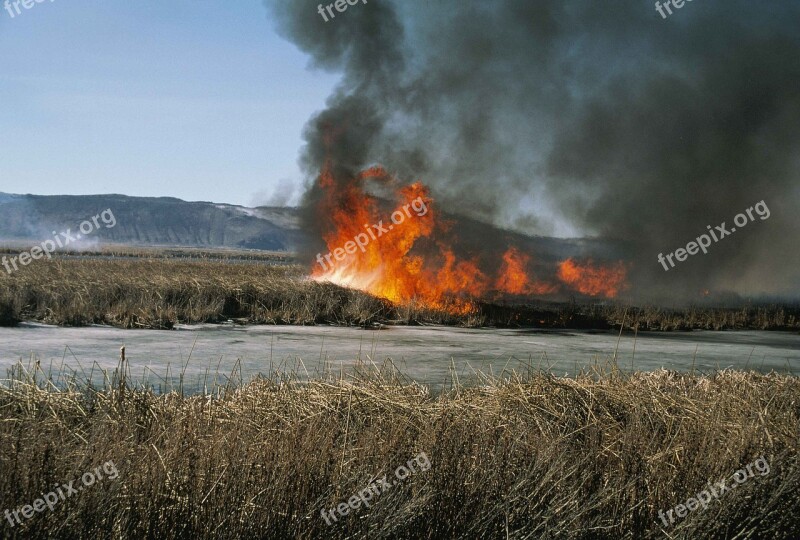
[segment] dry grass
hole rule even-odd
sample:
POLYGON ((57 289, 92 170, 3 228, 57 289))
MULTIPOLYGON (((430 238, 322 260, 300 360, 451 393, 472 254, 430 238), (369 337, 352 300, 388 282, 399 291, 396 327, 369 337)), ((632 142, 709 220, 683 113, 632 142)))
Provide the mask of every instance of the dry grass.
MULTIPOLYGON (((772 304, 770 305, 747 305, 735 308, 714 308, 692 307, 684 309, 668 309, 651 306, 642 308, 628 309, 625 326, 632 329, 663 331, 685 331, 697 329, 706 330, 739 330, 743 329, 766 330, 800 330, 800 306, 772 304)), ((613 326, 619 327, 625 315, 624 307, 617 306, 606 310, 605 319, 613 326)))
MULTIPOLYGON (((101 244, 92 249, 71 250, 67 249, 59 250, 54 256, 60 258, 68 258, 72 257, 83 258, 109 257, 122 258, 153 258, 240 261, 259 261, 277 264, 290 264, 296 260, 292 253, 272 251, 225 248, 197 247, 174 247, 138 246, 127 244, 101 244)), ((31 243, 21 242, 14 243, 6 242, 0 245, 0 255, 16 255, 31 248, 31 243)))
POLYGON ((513 326, 538 326, 560 328, 588 328, 599 329, 620 328, 657 331, 722 330, 800 330, 800 305, 766 304, 748 304, 738 307, 709 307, 665 308, 654 306, 637 307, 615 302, 592 303, 582 302, 557 303, 541 301, 527 304, 485 305, 480 308, 485 319, 498 325, 513 326))
POLYGON ((480 326, 489 322, 480 314, 454 315, 445 310, 430 309, 417 305, 398 307, 389 302, 359 291, 310 280, 300 266, 274 265, 259 261, 232 260, 211 258, 182 260, 173 255, 164 254, 156 258, 118 258, 96 259, 55 258, 51 260, 40 260, 11 274, 0 271, 0 326, 12 326, 23 320, 33 320, 57 325, 78 326, 104 324, 125 328, 171 329, 177 324, 214 323, 232 320, 244 324, 307 324, 370 325, 378 323, 405 324, 427 323, 480 326))
POLYGON ((250 324, 308 324, 327 323, 347 325, 396 324, 443 324, 473 327, 490 326, 603 329, 624 327, 642 330, 737 329, 800 330, 800 308, 775 305, 721 309, 695 308, 672 310, 650 307, 634 308, 617 304, 536 302, 520 304, 527 299, 514 298, 503 304, 475 302, 476 311, 464 314, 454 314, 442 309, 430 309, 414 303, 398 306, 361 292, 308 280, 303 267, 269 264, 271 254, 262 254, 266 259, 245 260, 239 252, 161 251, 153 258, 145 252, 120 258, 59 258, 40 260, 9 275, 0 269, 0 326, 11 326, 22 320, 34 320, 53 324, 73 326, 104 324, 126 328, 148 328, 169 329, 180 323, 222 322, 231 319, 250 324))
POLYGON ((90 260, 55 259, 39 261, 10 275, 0 272, 0 324, 29 319, 55 324, 75 326, 105 324, 126 328, 170 328, 179 323, 221 322, 230 319, 239 319, 248 323, 277 324, 311 324, 325 322, 339 324, 365 324, 388 311, 388 304, 362 293, 305 279, 299 267, 217 261, 186 261, 163 259, 119 260, 90 260))
POLYGON ((279 375, 210 391, 210 396, 157 395, 147 390, 121 387, 117 375, 101 390, 72 383, 60 391, 20 366, 0 390, 0 509, 30 504, 55 484, 71 480, 111 459, 121 472, 117 480, 103 482, 13 528, 3 522, 7 538, 570 538, 577 539, 664 538, 657 512, 686 501, 709 481, 719 481, 763 454, 772 472, 752 479, 702 510, 697 510, 668 531, 669 538, 793 538, 800 525, 800 471, 798 433, 800 422, 800 379, 790 376, 724 370, 708 377, 664 372, 624 374, 614 370, 565 379, 537 372, 496 379, 484 377, 435 396, 390 369, 361 369, 343 380, 326 374, 306 383, 279 375), (429 456, 432 466, 328 527, 319 512, 336 505, 422 451, 429 456))

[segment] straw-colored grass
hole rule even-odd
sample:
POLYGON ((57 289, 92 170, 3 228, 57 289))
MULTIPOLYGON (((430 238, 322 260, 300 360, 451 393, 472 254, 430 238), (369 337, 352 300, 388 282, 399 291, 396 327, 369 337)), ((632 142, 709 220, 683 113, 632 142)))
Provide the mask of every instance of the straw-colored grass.
POLYGON ((3 523, 6 538, 279 538, 557 538, 590 539, 651 538, 794 538, 800 527, 800 471, 798 433, 800 422, 800 380, 792 376, 726 370, 709 376, 656 372, 627 375, 614 371, 561 379, 544 373, 513 374, 502 379, 484 377, 436 395, 385 367, 340 378, 328 374, 305 382, 281 375, 208 391, 210 395, 155 394, 147 390, 121 387, 117 375, 101 390, 73 384, 59 391, 20 366, 0 390, 0 510, 29 504, 49 490, 113 459, 120 478, 100 483, 12 528, 3 523), (689 499, 709 482, 727 478, 762 455, 770 462, 770 474, 753 478, 664 531, 657 514, 689 499), (378 476, 389 473, 423 451, 433 465, 329 526, 319 513, 347 500, 378 476))
POLYGON ((679 310, 650 307, 638 308, 612 303, 557 303, 518 298, 471 299, 475 311, 432 309, 415 302, 399 306, 362 292, 309 280, 303 267, 270 264, 277 255, 265 254, 163 250, 154 253, 146 251, 121 258, 57 258, 37 261, 10 274, 0 270, 0 326, 13 326, 23 319, 70 326, 105 324, 125 328, 171 329, 177 324, 214 323, 232 320, 245 324, 331 324, 354 325, 393 324, 443 324, 473 327, 492 326, 608 329, 623 326, 640 330, 739 329, 800 330, 800 309, 796 306, 749 306, 733 309, 690 308, 679 310))
POLYGON ((313 281, 304 276, 299 267, 217 261, 188 261, 164 259, 116 259, 96 260, 55 259, 39 261, 10 275, 0 272, 0 320, 34 320, 48 323, 73 326, 104 324, 126 328, 170 328, 179 323, 214 323, 234 319, 255 324, 364 324, 387 311, 388 304, 363 293, 313 281))

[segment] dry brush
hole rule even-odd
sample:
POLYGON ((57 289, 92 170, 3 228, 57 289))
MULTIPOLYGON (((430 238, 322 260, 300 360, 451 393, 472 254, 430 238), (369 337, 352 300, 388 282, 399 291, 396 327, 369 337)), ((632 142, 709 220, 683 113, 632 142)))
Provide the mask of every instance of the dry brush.
POLYGON ((75 383, 58 389, 20 366, 0 390, 0 508, 19 508, 62 482, 112 459, 121 472, 118 480, 98 485, 51 512, 45 512, 13 528, 4 522, 4 536, 11 538, 526 538, 664 538, 657 513, 688 499, 708 482, 724 478, 762 454, 770 461, 771 473, 748 482, 702 511, 694 512, 667 531, 671 538, 790 538, 800 525, 800 472, 798 433, 800 418, 800 380, 787 375, 724 371, 709 376, 658 372, 626 375, 614 370, 562 379, 540 372, 481 379, 435 394, 384 366, 381 370, 363 368, 343 379, 326 373, 306 382, 279 374, 193 396, 121 387, 117 376, 100 390, 75 383), (380 475, 389 474, 420 452, 425 452, 433 465, 329 526, 319 515, 358 492, 380 475))

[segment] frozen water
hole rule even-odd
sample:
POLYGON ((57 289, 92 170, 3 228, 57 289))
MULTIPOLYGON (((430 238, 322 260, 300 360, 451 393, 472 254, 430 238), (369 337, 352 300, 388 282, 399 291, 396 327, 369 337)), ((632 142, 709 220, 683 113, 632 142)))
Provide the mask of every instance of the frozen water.
MULTIPOLYGON (((202 389, 207 370, 209 384, 218 372, 223 380, 239 362, 244 381, 272 368, 307 373, 347 370, 360 360, 381 365, 389 358, 401 372, 421 382, 437 386, 449 383, 453 364, 462 383, 479 370, 499 375, 507 370, 547 369, 558 375, 571 374, 582 367, 605 363, 613 359, 619 333, 522 329, 469 329, 446 327, 390 327, 380 330, 324 326, 248 326, 212 325, 184 326, 172 331, 115 329, 108 327, 66 328, 27 323, 15 328, 0 328, 0 372, 20 360, 27 366, 38 359, 44 371, 60 372, 62 365, 101 382, 103 378, 101 368, 111 372, 117 366, 120 346, 125 344, 132 377, 138 382, 145 380, 157 387, 166 380, 176 381, 188 359, 184 384, 188 392, 202 389)), ((800 359, 800 333, 748 331, 730 332, 699 331, 682 333, 639 332, 634 344, 633 334, 622 334, 615 359, 621 369, 654 370, 662 367, 674 370, 710 372, 718 368, 747 368, 765 372, 795 370, 800 359)))

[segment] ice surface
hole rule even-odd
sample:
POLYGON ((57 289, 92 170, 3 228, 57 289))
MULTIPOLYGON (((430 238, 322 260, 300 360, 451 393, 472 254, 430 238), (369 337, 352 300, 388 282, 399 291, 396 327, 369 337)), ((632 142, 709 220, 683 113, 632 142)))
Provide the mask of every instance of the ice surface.
MULTIPOLYGON (((578 369, 612 360, 618 339, 618 332, 549 331, 526 329, 468 329, 445 327, 391 327, 381 330, 320 326, 309 327, 204 325, 180 327, 174 331, 126 330, 107 327, 64 328, 28 323, 16 328, 0 328, 0 375, 11 365, 21 360, 26 367, 38 358, 44 371, 58 372, 62 365, 102 382, 102 369, 112 371, 117 366, 120 346, 125 344, 132 377, 137 381, 146 380, 157 386, 168 379, 176 382, 192 350, 184 382, 189 391, 201 390, 208 370, 208 384, 217 372, 223 377, 230 374, 239 359, 244 380, 274 368, 312 374, 326 369, 337 373, 353 366, 359 360, 380 365, 388 358, 407 376, 434 386, 449 384, 452 361, 462 383, 478 370, 499 375, 505 370, 548 369, 557 375, 572 374, 578 369)), ((762 372, 796 370, 800 359, 800 335, 782 332, 702 332, 678 333, 638 333, 634 349, 633 334, 622 334, 615 359, 622 370, 654 370, 662 367, 675 370, 710 372, 717 368, 748 367, 762 372)))

